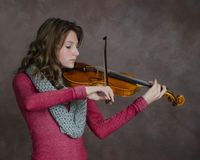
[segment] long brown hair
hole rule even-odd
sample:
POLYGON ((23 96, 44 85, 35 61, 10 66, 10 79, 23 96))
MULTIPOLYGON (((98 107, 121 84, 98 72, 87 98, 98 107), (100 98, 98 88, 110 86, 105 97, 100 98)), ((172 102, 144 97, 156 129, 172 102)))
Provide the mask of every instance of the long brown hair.
POLYGON ((69 31, 71 30, 75 32, 77 36, 79 45, 80 45, 83 37, 83 33, 82 28, 75 23, 57 18, 49 18, 41 25, 37 32, 37 35, 35 40, 30 43, 29 48, 27 54, 23 59, 21 63, 21 66, 18 68, 17 73, 24 72, 31 64, 33 67, 33 74, 43 78, 43 74, 57 89, 62 88, 63 88, 62 79, 61 65, 58 59, 56 54, 60 48, 63 44, 66 37, 69 31))

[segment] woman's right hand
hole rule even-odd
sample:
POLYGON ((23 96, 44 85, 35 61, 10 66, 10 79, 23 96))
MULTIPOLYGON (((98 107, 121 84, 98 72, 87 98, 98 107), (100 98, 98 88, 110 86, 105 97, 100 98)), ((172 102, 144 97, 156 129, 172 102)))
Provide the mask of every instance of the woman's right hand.
POLYGON ((112 89, 108 86, 86 86, 86 90, 87 98, 97 101, 100 100, 108 100, 114 102, 114 94, 112 89))
POLYGON ((155 79, 152 86, 143 96, 143 97, 146 101, 148 104, 149 104, 161 98, 167 90, 165 85, 162 85, 158 84, 157 80, 155 79))

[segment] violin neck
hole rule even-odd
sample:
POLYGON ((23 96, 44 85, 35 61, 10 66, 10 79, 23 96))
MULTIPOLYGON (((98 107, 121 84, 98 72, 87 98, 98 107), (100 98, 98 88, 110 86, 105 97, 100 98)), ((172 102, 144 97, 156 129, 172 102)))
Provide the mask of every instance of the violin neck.
MULTIPOLYGON (((144 86, 149 87, 153 86, 151 84, 143 80, 138 79, 134 78, 131 77, 115 71, 108 69, 107 72, 108 76, 115 78, 131 83, 138 84, 144 86)), ((104 71, 102 67, 98 66, 94 67, 98 70, 103 72, 104 71)))

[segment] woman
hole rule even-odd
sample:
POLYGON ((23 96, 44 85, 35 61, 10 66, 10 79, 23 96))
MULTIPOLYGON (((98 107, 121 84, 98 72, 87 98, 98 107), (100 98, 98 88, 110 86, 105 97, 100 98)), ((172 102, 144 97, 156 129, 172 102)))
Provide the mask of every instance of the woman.
POLYGON ((62 76, 62 68, 73 68, 77 57, 79 54, 78 48, 80 45, 82 40, 83 34, 81 27, 72 22, 54 18, 50 18, 45 21, 38 30, 36 39, 31 43, 27 54, 23 59, 18 71, 13 80, 13 87, 19 107, 27 123, 32 140, 33 147, 32 160, 53 160, 57 159, 62 160, 70 159, 71 160, 87 160, 87 155, 82 136, 86 123, 95 134, 95 135, 102 139, 106 137, 115 131, 137 115, 138 113, 143 111, 149 104, 161 98, 166 91, 166 87, 159 85, 155 79, 151 88, 142 96, 138 98, 132 103, 126 107, 120 112, 110 118, 106 119, 101 114, 95 101, 102 100, 108 100, 114 102, 114 95, 112 89, 108 86, 84 86, 68 87, 64 84, 62 76))

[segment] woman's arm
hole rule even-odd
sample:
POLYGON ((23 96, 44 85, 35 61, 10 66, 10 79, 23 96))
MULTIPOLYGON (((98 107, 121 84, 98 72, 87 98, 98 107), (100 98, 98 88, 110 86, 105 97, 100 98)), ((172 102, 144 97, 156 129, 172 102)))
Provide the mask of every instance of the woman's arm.
POLYGON ((143 111, 148 105, 144 98, 142 97, 137 98, 133 103, 126 107, 120 112, 107 119, 105 119, 99 110, 97 104, 92 100, 88 100, 88 104, 87 121, 88 125, 90 128, 95 134, 95 135, 101 139, 105 138, 116 130, 124 125, 138 114, 138 113, 143 111))
POLYGON ((35 88, 32 82, 29 78, 25 73, 21 73, 17 75, 16 75, 13 80, 13 87, 19 106, 29 111, 36 111, 44 109, 46 109, 52 106, 69 102, 75 99, 85 99, 86 97, 86 90, 84 86, 79 86, 71 88, 64 89, 39 93, 35 88))

